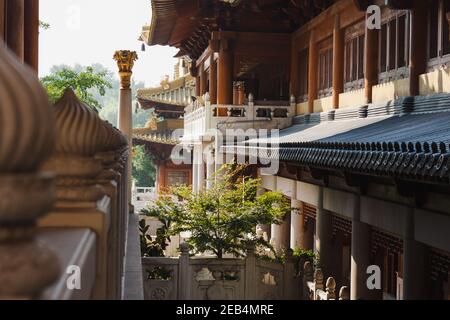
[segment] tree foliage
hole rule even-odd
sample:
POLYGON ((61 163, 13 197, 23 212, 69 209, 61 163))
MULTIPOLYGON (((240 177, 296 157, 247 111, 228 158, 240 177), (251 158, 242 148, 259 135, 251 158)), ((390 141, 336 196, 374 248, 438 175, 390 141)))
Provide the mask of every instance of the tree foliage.
POLYGON ((71 87, 75 92, 79 99, 81 99, 84 103, 97 109, 101 109, 101 104, 94 96, 92 89, 96 90, 101 96, 104 96, 107 88, 113 88, 107 77, 107 71, 95 71, 92 66, 88 66, 79 71, 73 69, 69 67, 63 67, 62 69, 56 70, 49 75, 42 78, 41 81, 43 85, 47 90, 50 99, 53 103, 60 99, 66 88, 71 87))
POLYGON ((213 252, 218 258, 222 258, 224 254, 232 254, 237 257, 243 256, 248 245, 259 247, 271 248, 270 244, 262 236, 257 234, 256 225, 280 224, 283 218, 290 210, 290 204, 280 192, 267 192, 257 197, 257 190, 260 184, 260 180, 245 176, 245 166, 228 166, 223 167, 217 175, 216 181, 210 189, 195 193, 187 186, 172 188, 168 194, 164 195, 142 212, 146 215, 163 219, 169 222, 168 235, 177 235, 182 232, 190 232, 191 236, 187 241, 193 248, 196 253, 213 252))
POLYGON ((155 182, 156 169, 150 157, 146 152, 144 147, 139 145, 133 147, 132 170, 132 176, 135 181, 137 186, 142 187, 149 187, 154 186, 155 182))

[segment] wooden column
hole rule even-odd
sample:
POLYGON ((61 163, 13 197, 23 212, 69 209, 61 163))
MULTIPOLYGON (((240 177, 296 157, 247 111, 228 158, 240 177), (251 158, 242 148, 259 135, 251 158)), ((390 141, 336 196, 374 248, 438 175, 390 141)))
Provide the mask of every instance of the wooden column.
POLYGON ((7 43, 9 47, 18 57, 19 61, 24 62, 24 0, 7 0, 7 23, 6 37, 7 43))
POLYGON ((5 32, 6 14, 5 16, 6 10, 6 0, 0 0, 0 43, 5 37, 5 32))
POLYGON ((25 19, 24 32, 24 38, 25 43, 24 46, 24 61, 34 70, 38 73, 39 53, 39 0, 25 0, 25 8, 24 15, 25 19))
POLYGON ((308 82, 309 83, 308 90, 308 112, 314 112, 314 102, 317 98, 318 90, 317 92, 318 82, 318 52, 317 45, 315 37, 315 31, 311 30, 310 36, 309 49, 309 59, 308 82))
POLYGON ((201 96, 201 85, 200 76, 196 76, 195 78, 196 82, 196 86, 195 89, 196 95, 197 97, 201 96))
POLYGON ((204 62, 202 62, 199 68, 199 72, 200 90, 200 95, 203 96, 207 91, 207 79, 205 70, 204 66, 204 62))
POLYGON ((291 97, 293 94, 297 99, 299 94, 298 92, 299 82, 298 84, 299 78, 298 80, 299 72, 299 55, 297 50, 297 46, 294 44, 292 45, 291 56, 291 65, 290 86, 290 93, 291 97))
POLYGON ((365 77, 364 81, 365 87, 365 103, 372 103, 372 87, 378 83, 378 29, 371 30, 366 28, 365 33, 365 73, 364 71, 365 77))
POLYGON ((222 39, 220 45, 219 59, 218 68, 218 104, 233 104, 233 80, 234 60, 233 53, 231 47, 231 41, 228 39, 222 39))
POLYGON ((333 107, 338 110, 339 106, 339 96, 343 91, 343 82, 344 50, 344 40, 343 31, 340 26, 340 16, 336 14, 333 34, 333 97, 332 95, 333 103, 333 107))
POLYGON ((410 49, 411 54, 410 59, 410 95, 414 96, 419 94, 419 76, 426 72, 427 58, 427 46, 425 45, 427 42, 427 15, 425 14, 427 11, 427 5, 426 1, 420 0, 413 0, 413 6, 410 17, 411 21, 410 44, 411 48, 410 49))
POLYGON ((212 105, 217 104, 217 66, 216 62, 214 58, 214 53, 212 53, 210 58, 210 62, 209 83, 209 87, 210 101, 212 105))

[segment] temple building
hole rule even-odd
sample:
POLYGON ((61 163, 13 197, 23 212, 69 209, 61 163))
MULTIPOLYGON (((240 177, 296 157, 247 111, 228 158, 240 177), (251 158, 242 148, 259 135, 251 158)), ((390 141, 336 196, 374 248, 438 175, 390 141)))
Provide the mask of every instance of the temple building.
POLYGON ((165 76, 158 87, 153 88, 139 89, 137 93, 137 99, 142 110, 153 110, 152 115, 144 128, 135 128, 133 131, 133 141, 135 145, 144 145, 148 155, 151 157, 157 167, 156 184, 156 190, 158 194, 168 190, 168 188, 180 185, 192 185, 192 167, 189 163, 181 164, 179 163, 190 162, 183 159, 171 159, 172 151, 175 146, 180 143, 184 126, 184 110, 195 96, 195 79, 188 74, 189 65, 189 61, 180 58, 178 62, 175 66, 173 80, 169 81, 169 76, 165 76), (177 134, 177 130, 181 132, 177 134))
POLYGON ((189 72, 196 82, 195 99, 185 108, 183 145, 193 153, 192 181, 194 190, 207 188, 215 171, 228 159, 250 159, 256 154, 258 161, 252 164, 259 173, 263 190, 278 190, 291 200, 293 212, 286 216, 283 225, 259 226, 269 235, 278 250, 290 248, 313 249, 320 257, 320 264, 325 276, 334 276, 338 286, 349 286, 351 299, 450 299, 450 212, 448 201, 450 178, 450 38, 449 26, 450 0, 319 0, 315 1, 295 0, 222 0, 202 1, 152 0, 153 13, 150 26, 145 26, 141 38, 149 45, 169 45, 179 49, 178 57, 186 56, 193 62, 189 72), (374 265, 381 269, 381 289, 368 289, 367 280, 374 265), (273 162, 279 162, 278 173, 270 175, 263 172, 273 162), (279 138, 264 136, 263 131, 280 128, 279 138), (367 27, 371 18, 380 18, 380 28, 367 27))

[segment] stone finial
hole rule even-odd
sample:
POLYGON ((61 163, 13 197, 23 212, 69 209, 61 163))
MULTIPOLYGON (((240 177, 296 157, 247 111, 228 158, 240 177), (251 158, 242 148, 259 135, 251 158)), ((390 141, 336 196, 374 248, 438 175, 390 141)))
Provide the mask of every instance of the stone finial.
POLYGON ((328 300, 332 300, 336 299, 336 283, 334 278, 333 277, 329 277, 327 280, 326 285, 326 289, 328 300))
POLYGON ((346 286, 342 286, 344 287, 341 287, 339 294, 339 300, 350 300, 350 292, 348 287, 346 286))
POLYGON ((306 261, 304 264, 303 271, 304 269, 304 275, 305 281, 312 281, 313 279, 313 266, 311 262, 310 261, 306 261))
POLYGON ((60 202, 71 202, 75 201, 88 202, 99 200, 104 194, 103 190, 95 183, 94 179, 102 170, 101 163, 94 156, 100 151, 105 140, 105 128, 102 121, 94 110, 80 101, 76 96, 72 89, 67 89, 62 97, 56 104, 54 108, 56 119, 57 137, 56 150, 50 159, 44 163, 42 170, 56 173, 57 177, 57 198, 60 202))
POLYGON ((130 89, 131 85, 132 70, 134 66, 134 61, 138 60, 138 56, 135 51, 125 50, 119 50, 121 51, 116 51, 113 58, 117 63, 119 69, 119 73, 121 84, 122 89, 130 89))
POLYGON ((180 247, 179 247, 182 254, 189 254, 190 250, 190 247, 188 243, 184 242, 180 244, 180 247))
POLYGON ((59 273, 59 264, 55 255, 48 248, 35 242, 36 220, 51 209, 54 199, 53 179, 48 175, 38 172, 39 165, 51 154, 54 147, 54 120, 51 106, 46 95, 37 78, 30 69, 17 61, 15 57, 0 45, 0 116, 2 120, 0 127, 0 288, 0 299, 29 299, 36 298, 42 290, 56 280, 59 273))
POLYGON ((314 273, 314 280, 316 289, 322 289, 323 291, 324 285, 324 275, 321 269, 319 268, 317 268, 314 273))
POLYGON ((253 103, 254 101, 254 96, 251 92, 248 96, 248 101, 249 103, 253 103))

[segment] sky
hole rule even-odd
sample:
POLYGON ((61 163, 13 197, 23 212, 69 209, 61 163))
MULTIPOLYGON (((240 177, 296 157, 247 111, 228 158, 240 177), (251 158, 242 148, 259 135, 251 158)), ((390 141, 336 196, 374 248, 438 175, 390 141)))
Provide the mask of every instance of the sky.
POLYGON ((136 63, 134 69, 134 77, 136 81, 144 81, 148 87, 158 85, 165 74, 172 76, 173 72, 173 67, 176 61, 173 57, 178 51, 174 48, 158 46, 152 47, 146 46, 146 52, 141 52, 141 44, 138 40, 142 26, 149 23, 151 18, 151 5, 150 0, 130 0, 126 1, 112 0, 40 0, 40 20, 50 24, 50 29, 40 31, 40 77, 48 74, 52 66, 62 64, 73 65, 77 63, 84 65, 90 65, 96 63, 101 63, 112 71, 117 72, 117 66, 112 58, 115 50, 134 50, 138 52, 139 59, 136 63))

